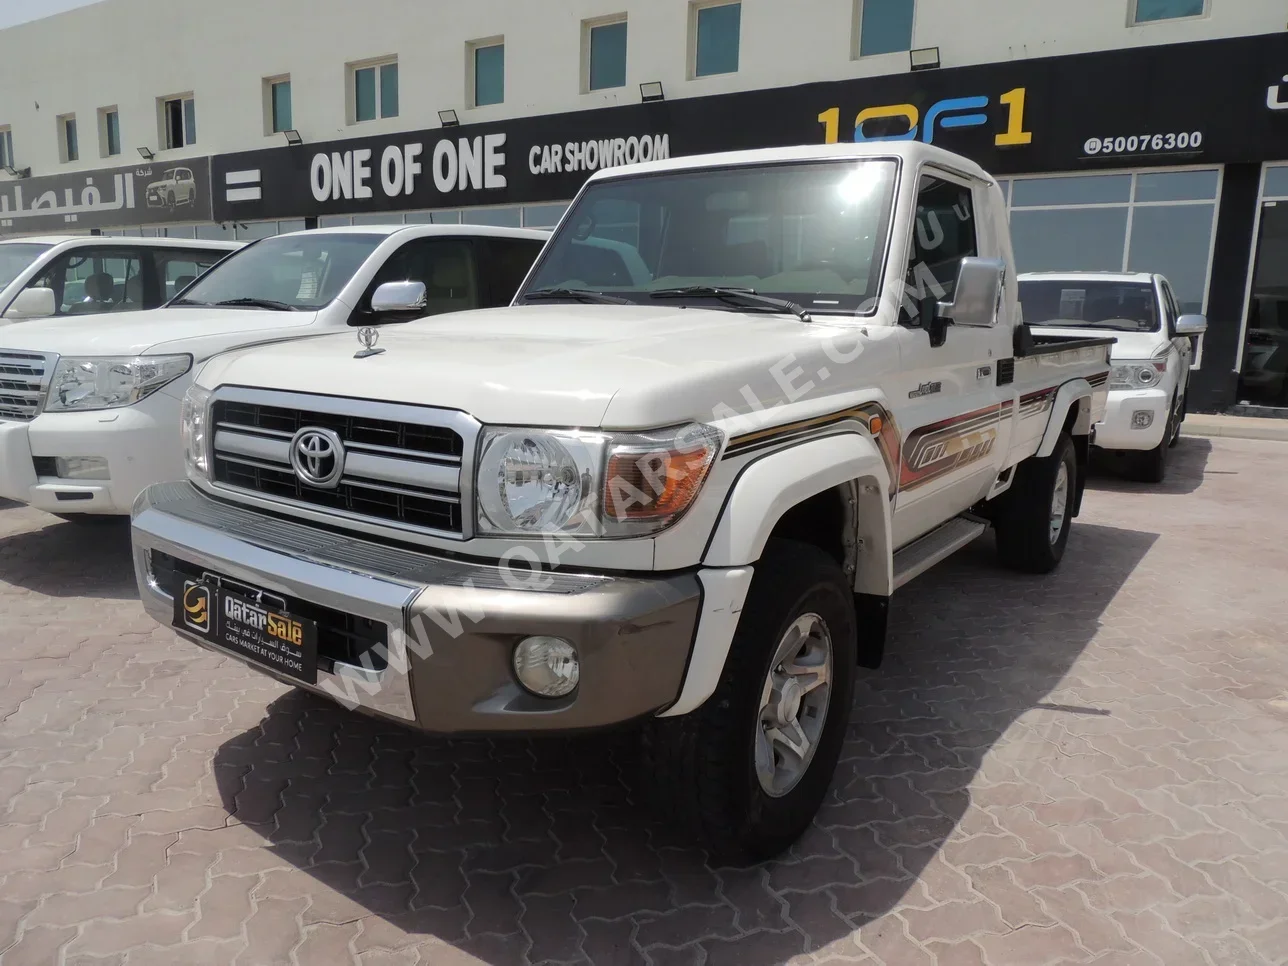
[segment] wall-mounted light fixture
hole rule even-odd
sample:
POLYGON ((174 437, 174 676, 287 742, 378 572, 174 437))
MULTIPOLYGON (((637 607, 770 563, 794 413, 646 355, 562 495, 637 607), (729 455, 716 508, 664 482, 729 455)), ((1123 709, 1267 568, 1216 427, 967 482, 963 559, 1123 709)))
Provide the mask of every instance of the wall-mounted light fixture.
POLYGON ((460 122, 457 115, 456 110, 442 110, 438 112, 440 122, 443 127, 453 127, 460 126, 460 122))
POLYGON ((147 161, 153 160, 155 156, 153 151, 147 147, 139 147, 137 150, 140 156, 147 161))
POLYGON ((665 100, 665 98, 662 82, 645 82, 640 84, 641 101, 646 102, 653 102, 665 100))
POLYGON ((930 47, 910 50, 910 63, 912 71, 936 69, 941 66, 939 47, 930 47))

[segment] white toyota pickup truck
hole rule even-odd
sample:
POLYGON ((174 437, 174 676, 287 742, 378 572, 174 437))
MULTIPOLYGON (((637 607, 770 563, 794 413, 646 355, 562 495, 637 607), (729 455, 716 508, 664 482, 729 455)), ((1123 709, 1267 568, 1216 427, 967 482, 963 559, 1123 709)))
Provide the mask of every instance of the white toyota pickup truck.
POLYGON ((509 308, 442 316, 386 331, 374 351, 349 335, 225 354, 207 363, 186 395, 182 430, 188 479, 148 488, 134 508, 132 531, 137 580, 147 612, 193 641, 289 683, 426 732, 523 734, 638 724, 661 802, 721 855, 754 859, 779 853, 801 834, 818 809, 838 761, 858 667, 880 662, 888 601, 899 587, 994 526, 1001 561, 1024 572, 1048 572, 1060 562, 1082 494, 1089 433, 1104 411, 1110 339, 1033 335, 1017 321, 1017 286, 1004 200, 996 181, 969 160, 931 146, 908 143, 799 147, 654 162, 599 172, 585 184, 509 308))
POLYGON ((1019 277, 1019 293, 1024 321, 1039 330, 1068 336, 1112 335, 1116 341, 1111 353, 1112 367, 1105 416, 1094 428, 1093 445, 1122 459, 1126 472, 1139 481, 1157 483, 1164 480, 1169 450, 1177 442, 1187 409, 1187 395, 1196 339, 1207 331, 1207 319, 1200 314, 1182 314, 1169 282, 1163 275, 1142 273, 1048 273, 1027 273, 1019 277))
POLYGON ((196 368, 218 353, 242 346, 305 339, 355 327, 370 327, 444 312, 508 304, 550 232, 457 225, 392 226, 321 229, 267 238, 244 247, 182 290, 162 310, 44 319, 0 327, 0 496, 74 519, 105 515, 127 515, 137 495, 149 484, 184 476, 179 444, 180 402, 196 368))

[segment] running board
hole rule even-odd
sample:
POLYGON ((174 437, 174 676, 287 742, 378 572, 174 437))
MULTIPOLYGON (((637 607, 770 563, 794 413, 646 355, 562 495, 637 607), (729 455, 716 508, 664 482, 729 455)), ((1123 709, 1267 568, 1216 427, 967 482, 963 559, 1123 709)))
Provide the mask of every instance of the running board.
POLYGON ((923 536, 895 553, 893 562, 894 578, 894 588, 898 589, 963 547, 975 540, 989 526, 986 522, 970 516, 958 516, 923 536))

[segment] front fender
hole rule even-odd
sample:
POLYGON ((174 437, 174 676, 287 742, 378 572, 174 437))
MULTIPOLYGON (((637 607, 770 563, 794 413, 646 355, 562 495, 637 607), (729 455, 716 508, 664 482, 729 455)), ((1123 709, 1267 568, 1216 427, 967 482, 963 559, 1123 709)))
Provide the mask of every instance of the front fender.
POLYGON ((851 487, 851 497, 857 499, 854 535, 858 544, 855 592, 882 595, 892 594, 890 471, 875 441, 866 435, 848 432, 806 442, 764 455, 745 466, 734 482, 702 562, 707 567, 742 567, 758 561, 776 525, 790 509, 818 494, 839 487, 851 487))
POLYGON ((1061 386, 1056 395, 1049 417, 1049 422, 1036 455, 1040 457, 1046 457, 1051 455, 1064 428, 1067 416, 1071 406, 1078 406, 1078 412, 1073 430, 1074 435, 1088 435, 1091 430, 1091 405, 1093 389, 1085 378, 1076 378, 1061 386))

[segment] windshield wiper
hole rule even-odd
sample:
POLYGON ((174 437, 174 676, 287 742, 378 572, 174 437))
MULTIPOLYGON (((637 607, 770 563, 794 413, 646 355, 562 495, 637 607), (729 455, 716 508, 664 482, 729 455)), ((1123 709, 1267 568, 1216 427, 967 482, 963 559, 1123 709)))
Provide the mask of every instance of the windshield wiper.
POLYGON ((168 303, 172 306, 209 306, 211 303, 190 299, 184 298, 168 303))
POLYGON ((717 298, 729 304, 747 308, 765 308, 781 313, 789 313, 795 315, 803 321, 811 321, 809 316, 801 306, 793 302, 758 294, 753 289, 716 286, 690 286, 681 288, 661 289, 651 292, 650 297, 657 299, 709 298, 717 298))
POLYGON ((589 303, 629 305, 634 304, 631 300, 609 295, 605 293, 584 289, 556 288, 544 288, 525 293, 523 297, 524 301, 536 299, 570 299, 589 303))
POLYGON ((253 297, 244 297, 235 299, 225 300, 215 303, 216 306, 235 306, 256 307, 279 311, 297 311, 296 307, 283 302, 253 297))

